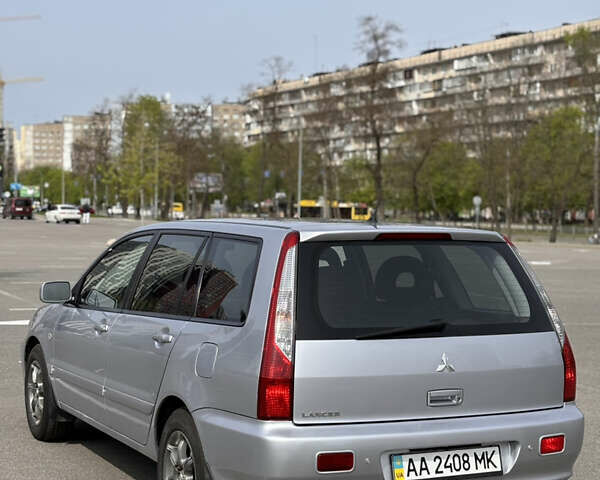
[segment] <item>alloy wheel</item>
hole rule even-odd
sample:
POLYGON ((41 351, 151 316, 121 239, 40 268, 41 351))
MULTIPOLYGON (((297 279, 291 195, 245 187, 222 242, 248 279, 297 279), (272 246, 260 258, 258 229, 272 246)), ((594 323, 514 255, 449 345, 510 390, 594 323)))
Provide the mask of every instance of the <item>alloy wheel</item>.
POLYGON ((195 467, 194 460, 190 444, 184 433, 179 430, 175 430, 169 436, 166 444, 166 448, 164 453, 163 470, 163 480, 195 480, 195 467))
POLYGON ((36 426, 40 423, 43 417, 44 408, 45 392, 42 369, 38 360, 33 360, 30 365, 28 374, 27 387, 29 413, 36 426))

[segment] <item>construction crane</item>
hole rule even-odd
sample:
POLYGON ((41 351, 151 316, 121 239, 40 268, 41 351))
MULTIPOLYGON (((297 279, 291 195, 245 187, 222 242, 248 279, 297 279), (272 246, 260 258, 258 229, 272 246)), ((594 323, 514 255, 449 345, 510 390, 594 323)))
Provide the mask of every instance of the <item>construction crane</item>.
MULTIPOLYGON (((7 84, 16 84, 21 83, 40 82, 44 80, 44 79, 40 77, 27 77, 8 80, 3 80, 0 73, 0 127, 4 126, 4 86, 7 84)), ((0 17, 0 22, 24 21, 31 20, 37 20, 41 19, 41 15, 25 15, 23 16, 18 16, 0 17)))
POLYGON ((10 84, 32 83, 45 81, 43 77, 26 77, 7 80, 3 80, 0 73, 0 127, 4 126, 4 86, 10 84))

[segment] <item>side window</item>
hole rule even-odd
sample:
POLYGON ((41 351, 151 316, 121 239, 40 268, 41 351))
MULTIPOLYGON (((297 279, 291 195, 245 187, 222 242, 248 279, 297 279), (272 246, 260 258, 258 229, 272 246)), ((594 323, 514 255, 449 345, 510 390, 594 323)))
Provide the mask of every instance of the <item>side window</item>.
POLYGON ((247 317, 258 260, 259 244, 255 242, 235 239, 221 238, 215 237, 213 241, 209 258, 204 271, 195 317, 224 320, 243 323, 247 317))
POLYGON ((195 289, 191 291, 183 287, 185 280, 198 252, 206 240, 205 236, 179 235, 166 234, 161 236, 153 250, 145 266, 136 289, 131 306, 131 310, 172 314, 177 315, 189 315, 189 308, 182 307, 181 302, 187 305, 191 301, 195 302, 195 289), (181 298, 185 290, 186 298, 181 298))
POLYGON ((109 309, 116 309, 123 308, 127 289, 139 261, 152 238, 152 234, 128 240, 117 245, 107 253, 86 277, 83 283, 79 298, 79 304, 109 309))

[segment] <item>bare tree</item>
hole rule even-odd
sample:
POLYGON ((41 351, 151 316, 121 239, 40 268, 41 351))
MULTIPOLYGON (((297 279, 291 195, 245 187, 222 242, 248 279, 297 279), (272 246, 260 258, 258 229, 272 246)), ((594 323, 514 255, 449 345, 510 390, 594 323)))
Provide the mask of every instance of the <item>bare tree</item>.
POLYGON ((258 91, 250 100, 254 107, 258 109, 258 120, 261 124, 262 135, 261 140, 260 173, 261 177, 259 181, 258 202, 264 201, 265 172, 270 166, 274 166, 285 171, 289 165, 291 159, 289 145, 282 145, 282 116, 280 110, 280 84, 292 68, 292 62, 286 61, 282 56, 272 56, 260 61, 261 76, 267 80, 268 85, 258 91))
POLYGON ((185 199, 185 210, 191 213, 192 217, 204 215, 206 199, 201 203, 201 212, 197 210, 196 191, 192 186, 192 181, 197 173, 204 171, 208 173, 208 166, 206 161, 209 157, 210 141, 206 138, 210 137, 210 109, 211 101, 208 97, 199 104, 176 105, 170 125, 169 133, 173 143, 175 153, 182 159, 183 165, 182 173, 173 179, 173 183, 184 183, 186 192, 185 199))
POLYGON ((394 162, 394 170, 404 178, 409 187, 411 208, 416 223, 421 223, 421 214, 420 209, 422 202, 421 186, 422 182, 421 176, 428 161, 438 145, 449 137, 450 131, 450 119, 446 113, 435 116, 422 117, 419 122, 409 125, 399 141, 397 147, 392 155, 394 162))
MULTIPOLYGON (((73 144, 72 157, 73 171, 92 181, 92 205, 96 210, 98 207, 98 194, 97 190, 98 182, 102 177, 103 171, 108 167, 111 157, 111 114, 108 102, 106 102, 90 115, 90 121, 87 129, 83 130, 84 134, 76 138, 73 144)), ((105 197, 104 202, 108 201, 105 197)))
POLYGON ((336 81, 318 86, 318 97, 314 111, 305 114, 307 143, 315 150, 321 160, 320 171, 321 169, 322 196, 324 201, 323 218, 331 218, 331 198, 332 176, 337 174, 335 166, 343 152, 344 135, 343 126, 343 102, 339 95, 336 95, 336 81))
POLYGON ((390 75, 392 71, 389 60, 393 51, 402 47, 403 42, 400 36, 402 31, 398 24, 391 22, 384 22, 373 16, 364 16, 359 19, 359 33, 355 49, 365 55, 366 63, 359 69, 349 74, 346 81, 348 92, 345 109, 349 116, 348 121, 352 127, 356 137, 361 139, 365 147, 365 151, 374 150, 374 158, 368 155, 367 168, 373 179, 375 191, 375 218, 383 218, 385 207, 383 173, 384 151, 384 138, 394 133, 395 122, 392 105, 396 93, 389 85, 390 75))

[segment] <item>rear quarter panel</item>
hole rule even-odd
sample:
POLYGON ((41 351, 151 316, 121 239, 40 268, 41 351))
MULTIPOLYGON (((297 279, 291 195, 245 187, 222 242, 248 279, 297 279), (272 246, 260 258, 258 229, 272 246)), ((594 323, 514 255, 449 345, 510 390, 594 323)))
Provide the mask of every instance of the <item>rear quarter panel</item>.
POLYGON ((243 326, 234 326, 196 321, 188 321, 179 337, 169 360, 159 395, 158 403, 168 396, 173 395, 181 398, 191 411, 203 408, 213 408, 251 417, 256 417, 258 381, 271 292, 278 257, 282 241, 289 230, 263 228, 252 230, 247 227, 230 228, 227 224, 221 233, 232 233, 257 237, 262 239, 262 247, 247 320, 243 326), (206 342, 217 345, 217 354, 214 369, 210 378, 199 376, 197 371, 196 364, 200 347, 206 342))

